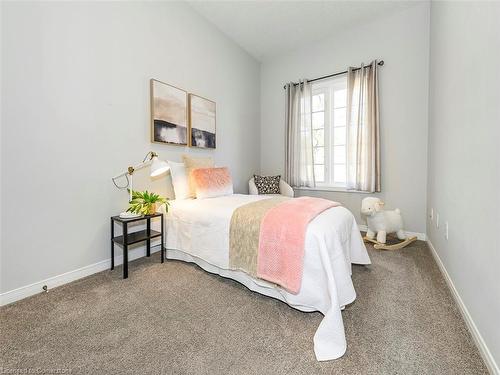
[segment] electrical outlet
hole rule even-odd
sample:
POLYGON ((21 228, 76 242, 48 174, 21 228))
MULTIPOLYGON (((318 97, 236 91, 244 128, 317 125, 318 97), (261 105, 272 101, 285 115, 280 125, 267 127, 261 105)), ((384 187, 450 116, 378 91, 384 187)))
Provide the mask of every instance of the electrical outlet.
POLYGON ((431 208, 430 216, 430 220, 433 221, 434 219, 434 210, 435 209, 431 208))
POLYGON ((439 213, 436 213, 436 228, 439 228, 439 213))
POLYGON ((449 229, 448 222, 445 222, 445 239, 448 240, 449 236, 449 229))

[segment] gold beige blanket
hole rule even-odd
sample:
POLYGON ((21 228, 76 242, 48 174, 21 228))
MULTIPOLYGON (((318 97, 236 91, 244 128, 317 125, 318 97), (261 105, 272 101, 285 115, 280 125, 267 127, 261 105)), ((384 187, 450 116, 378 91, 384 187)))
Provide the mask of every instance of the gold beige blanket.
POLYGON ((230 225, 230 229, 229 264, 230 268, 244 271, 253 277, 257 277, 257 258, 259 246, 259 238, 261 222, 268 210, 285 201, 292 198, 282 197, 269 198, 246 204, 236 209, 233 213, 230 225))

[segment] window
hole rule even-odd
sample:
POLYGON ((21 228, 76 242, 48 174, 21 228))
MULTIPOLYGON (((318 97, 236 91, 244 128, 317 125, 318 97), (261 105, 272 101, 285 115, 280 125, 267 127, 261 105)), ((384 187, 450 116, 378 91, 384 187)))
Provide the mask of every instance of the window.
POLYGON ((345 75, 325 81, 321 81, 313 84, 312 109, 313 147, 313 157, 315 178, 317 187, 345 187, 347 174, 346 167, 346 110, 347 88, 347 77, 345 75))

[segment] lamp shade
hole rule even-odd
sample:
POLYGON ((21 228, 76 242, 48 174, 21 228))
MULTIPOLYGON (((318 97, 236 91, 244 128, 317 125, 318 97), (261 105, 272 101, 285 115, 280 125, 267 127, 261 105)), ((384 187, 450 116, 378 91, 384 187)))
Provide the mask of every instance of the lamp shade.
POLYGON ((156 156, 152 158, 152 160, 150 170, 150 175, 151 177, 155 177, 169 170, 170 168, 167 162, 160 160, 156 156))

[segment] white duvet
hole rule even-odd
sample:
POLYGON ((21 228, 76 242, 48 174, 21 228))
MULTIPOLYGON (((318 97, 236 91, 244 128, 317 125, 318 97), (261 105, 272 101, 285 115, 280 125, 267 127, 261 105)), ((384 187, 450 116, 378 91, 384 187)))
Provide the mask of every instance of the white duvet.
POLYGON ((346 341, 341 312, 344 306, 355 301, 356 295, 351 279, 351 264, 370 264, 370 260, 353 215, 345 207, 333 207, 323 212, 310 222, 307 230, 306 237, 302 285, 298 294, 294 295, 277 286, 259 279, 255 279, 242 272, 229 269, 229 230, 232 213, 237 207, 257 200, 270 198, 265 196, 235 194, 228 196, 198 200, 192 199, 171 202, 171 207, 165 221, 166 229, 165 245, 167 249, 167 257, 196 263, 206 270, 237 280, 256 292, 280 299, 293 307, 303 311, 320 311, 324 317, 314 336, 314 351, 318 361, 340 358, 346 352, 346 341))

